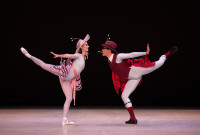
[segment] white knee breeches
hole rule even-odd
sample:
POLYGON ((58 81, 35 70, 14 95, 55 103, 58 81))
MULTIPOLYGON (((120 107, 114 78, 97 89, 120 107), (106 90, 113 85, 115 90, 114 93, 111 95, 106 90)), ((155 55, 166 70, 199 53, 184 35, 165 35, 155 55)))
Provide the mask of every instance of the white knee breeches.
POLYGON ((127 79, 139 79, 143 76, 141 75, 145 75, 150 73, 154 71, 162 66, 166 60, 166 56, 164 55, 163 55, 158 59, 160 60, 156 61, 154 66, 150 67, 139 67, 131 66, 131 69, 129 73, 129 78, 127 79))
POLYGON ((166 60, 166 56, 164 55, 163 55, 158 59, 160 60, 156 61, 154 66, 150 67, 139 67, 131 66, 131 69, 129 73, 129 78, 127 79, 129 79, 125 86, 125 87, 122 93, 121 97, 126 107, 131 107, 132 105, 129 98, 130 95, 136 88, 141 79, 142 76, 152 72, 159 68, 163 65, 166 60), (131 103, 128 103, 129 102, 131 103), (129 104, 126 104, 127 103, 129 104))

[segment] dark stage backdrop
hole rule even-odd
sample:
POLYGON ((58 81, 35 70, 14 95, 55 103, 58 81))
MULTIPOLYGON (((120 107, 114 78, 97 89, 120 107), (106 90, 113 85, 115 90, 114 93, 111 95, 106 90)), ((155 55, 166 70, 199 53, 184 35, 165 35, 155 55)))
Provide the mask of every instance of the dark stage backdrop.
POLYGON ((158 1, 154 0, 147 1, 141 0, 136 2, 132 1, 108 2, 104 3, 97 1, 90 3, 86 3, 63 1, 10 1, 6 3, 2 22, 3 38, 1 46, 1 68, 0 87, 1 91, 0 98, 0 106, 39 106, 37 105, 59 106, 63 105, 65 98, 60 86, 58 78, 37 66, 20 52, 20 47, 23 46, 33 55, 41 59, 47 63, 55 64, 59 64, 59 59, 54 59, 49 52, 53 51, 56 53, 74 53, 76 42, 71 42, 69 37, 75 37, 84 38, 87 33, 91 36, 89 42, 89 58, 86 62, 85 70, 81 73, 83 86, 83 90, 77 93, 76 105, 79 106, 123 106, 120 96, 116 94, 112 83, 111 74, 106 58, 96 52, 101 49, 100 44, 105 42, 108 34, 110 34, 111 40, 115 41, 118 45, 117 51, 126 53, 137 51, 146 51, 146 44, 150 43, 151 51, 149 57, 151 61, 158 60, 160 56, 168 51, 174 45, 178 46, 179 50, 176 55, 170 57, 160 69, 143 77, 142 83, 130 96, 135 106, 200 106, 199 90, 199 77, 200 73, 199 68, 199 41, 197 41, 197 27, 199 23, 197 20, 199 16, 197 8, 199 8, 195 1, 158 1))

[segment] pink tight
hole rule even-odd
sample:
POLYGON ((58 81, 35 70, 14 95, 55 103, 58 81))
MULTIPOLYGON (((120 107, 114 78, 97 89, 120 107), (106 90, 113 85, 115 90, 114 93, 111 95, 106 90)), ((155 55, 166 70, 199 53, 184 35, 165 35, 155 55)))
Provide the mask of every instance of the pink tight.
MULTIPOLYGON (((64 80, 60 79, 60 76, 59 78, 62 89, 66 98, 63 108, 63 117, 67 117, 67 116, 69 109, 72 99, 72 92, 71 85, 69 80, 64 80)), ((60 75, 59 70, 51 67, 53 67, 53 65, 51 64, 47 64, 45 63, 41 60, 33 56, 30 57, 30 58, 32 61, 43 69, 50 72, 51 73, 58 76, 60 75)))
POLYGON ((67 117, 67 116, 69 109, 72 99, 72 91, 70 83, 70 81, 65 81, 59 78, 62 89, 66 98, 63 108, 63 117, 67 117))

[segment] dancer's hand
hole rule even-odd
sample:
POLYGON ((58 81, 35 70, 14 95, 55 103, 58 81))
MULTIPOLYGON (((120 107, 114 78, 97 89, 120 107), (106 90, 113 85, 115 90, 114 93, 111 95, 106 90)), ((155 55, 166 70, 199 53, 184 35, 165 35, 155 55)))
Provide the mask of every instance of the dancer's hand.
POLYGON ((149 44, 148 42, 147 44, 147 50, 145 54, 146 55, 148 55, 150 51, 149 44))
POLYGON ((54 59, 55 58, 61 57, 59 55, 54 53, 54 52, 51 51, 50 53, 54 55, 54 59))

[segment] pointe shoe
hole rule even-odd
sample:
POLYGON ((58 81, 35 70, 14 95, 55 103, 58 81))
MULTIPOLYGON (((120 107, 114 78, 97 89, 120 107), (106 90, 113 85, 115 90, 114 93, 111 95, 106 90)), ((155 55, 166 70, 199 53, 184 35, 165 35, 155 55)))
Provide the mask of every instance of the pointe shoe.
POLYGON ((133 120, 129 119, 131 120, 126 121, 125 124, 137 124, 137 120, 133 120))
POLYGON ((74 122, 69 121, 67 118, 63 118, 62 125, 74 125, 74 122))
POLYGON ((25 48, 21 47, 20 49, 23 54, 27 57, 30 58, 31 56, 25 48))

